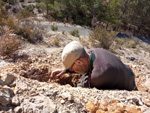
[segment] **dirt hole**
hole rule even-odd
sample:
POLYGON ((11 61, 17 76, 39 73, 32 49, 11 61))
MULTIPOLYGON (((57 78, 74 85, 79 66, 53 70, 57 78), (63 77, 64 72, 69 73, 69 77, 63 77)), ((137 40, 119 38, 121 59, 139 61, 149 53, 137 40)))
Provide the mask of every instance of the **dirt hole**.
POLYGON ((79 82, 80 76, 82 75, 76 74, 66 74, 59 78, 58 79, 50 78, 51 72, 50 68, 49 67, 45 65, 45 66, 35 68, 29 69, 28 70, 23 72, 22 74, 21 72, 21 76, 23 76, 23 77, 32 79, 37 80, 41 82, 48 82, 53 83, 55 82, 61 85, 65 85, 68 84, 74 87, 76 87, 79 82))

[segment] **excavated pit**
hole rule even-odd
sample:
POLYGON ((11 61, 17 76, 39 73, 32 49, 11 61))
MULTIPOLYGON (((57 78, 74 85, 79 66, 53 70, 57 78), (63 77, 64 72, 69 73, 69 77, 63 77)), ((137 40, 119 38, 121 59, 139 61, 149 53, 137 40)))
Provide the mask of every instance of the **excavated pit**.
POLYGON ((76 87, 79 82, 80 76, 82 75, 76 74, 66 74, 61 77, 57 78, 59 79, 55 79, 51 77, 50 78, 51 72, 51 71, 49 67, 48 66, 44 66, 40 68, 36 68, 28 69, 28 70, 23 72, 22 74, 21 72, 21 76, 23 76, 23 77, 32 79, 37 80, 41 82, 48 82, 53 83, 55 82, 61 85, 65 85, 68 84, 74 87, 76 87))

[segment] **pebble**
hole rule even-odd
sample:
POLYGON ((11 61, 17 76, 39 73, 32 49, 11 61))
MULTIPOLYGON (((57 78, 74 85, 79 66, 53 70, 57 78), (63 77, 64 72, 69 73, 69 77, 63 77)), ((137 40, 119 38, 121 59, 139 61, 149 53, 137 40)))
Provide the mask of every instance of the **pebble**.
POLYGON ((22 108, 20 106, 16 106, 18 107, 15 107, 14 112, 17 113, 22 113, 22 108))
POLYGON ((20 104, 19 100, 17 96, 14 96, 12 99, 12 104, 17 106, 18 105, 20 104))
POLYGON ((9 73, 5 74, 7 75, 3 75, 3 81, 5 85, 11 85, 9 84, 13 83, 13 81, 17 78, 13 75, 15 74, 9 73))
POLYGON ((65 103, 65 100, 61 100, 60 103, 63 104, 65 103))
POLYGON ((0 90, 0 105, 7 106, 9 103, 10 105, 11 99, 10 94, 7 92, 0 90))

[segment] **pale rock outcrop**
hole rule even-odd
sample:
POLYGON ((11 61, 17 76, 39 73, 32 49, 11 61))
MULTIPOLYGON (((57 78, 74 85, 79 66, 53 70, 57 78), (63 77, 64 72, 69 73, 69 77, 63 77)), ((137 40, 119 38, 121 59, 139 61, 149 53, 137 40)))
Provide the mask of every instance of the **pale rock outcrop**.
POLYGON ((11 103, 11 100, 13 95, 13 91, 10 87, 6 86, 4 86, 4 87, 0 89, 0 105, 5 106, 6 106, 11 103))
POLYGON ((12 73, 8 73, 5 75, 6 74, 2 75, 1 74, 1 78, 3 81, 4 85, 9 85, 14 82, 14 81, 16 78, 14 74, 12 73))

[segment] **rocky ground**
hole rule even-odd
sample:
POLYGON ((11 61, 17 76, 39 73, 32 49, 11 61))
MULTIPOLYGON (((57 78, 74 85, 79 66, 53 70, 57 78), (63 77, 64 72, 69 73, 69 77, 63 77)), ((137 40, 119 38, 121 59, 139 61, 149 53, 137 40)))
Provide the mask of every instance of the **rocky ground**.
MULTIPOLYGON (((137 52, 134 48, 130 49, 122 47, 115 50, 115 54, 126 64, 127 64, 132 68, 135 73, 136 77, 136 83, 139 91, 130 91, 122 90, 124 91, 116 90, 99 90, 95 88, 88 88, 74 87, 78 81, 80 75, 69 75, 67 74, 63 77, 57 80, 53 80, 53 78, 50 78, 51 71, 57 68, 62 68, 61 57, 61 53, 64 46, 69 42, 73 40, 79 41, 83 44, 88 48, 90 45, 87 40, 87 37, 76 37, 72 36, 67 32, 64 33, 55 31, 51 31, 49 32, 45 32, 43 42, 37 44, 33 44, 29 43, 23 41, 21 47, 18 52, 18 56, 14 59, 5 59, 1 57, 0 62, 0 112, 5 113, 5 112, 12 113, 85 113, 89 112, 94 113, 150 113, 150 70, 149 72, 150 64, 150 52, 143 49, 140 46, 137 52), (58 41, 56 45, 57 39, 58 41)), ((40 17, 40 23, 42 20, 40 17)))

